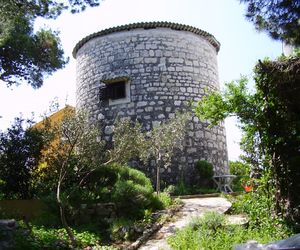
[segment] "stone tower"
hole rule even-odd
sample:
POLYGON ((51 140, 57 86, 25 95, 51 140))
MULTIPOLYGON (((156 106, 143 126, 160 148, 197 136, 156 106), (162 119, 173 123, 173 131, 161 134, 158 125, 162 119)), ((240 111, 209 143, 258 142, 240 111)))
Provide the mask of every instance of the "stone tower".
MULTIPOLYGON (((128 117, 139 120, 146 129, 150 129, 160 122, 174 116, 176 110, 188 110, 190 101, 198 101, 204 94, 206 89, 219 89, 218 77, 217 56, 220 46, 219 42, 210 34, 197 28, 180 24, 165 22, 151 22, 125 25, 103 30, 92 34, 82 39, 74 48, 73 55, 77 62, 77 89, 76 94, 77 102, 76 107, 88 110, 92 115, 92 122, 100 121, 103 126, 103 133, 106 140, 110 141, 113 131, 113 122, 116 117, 128 117)), ((172 166, 167 169, 163 169, 161 175, 163 181, 170 183, 177 183, 182 176, 187 181, 193 181, 194 173, 194 165, 197 160, 205 159, 213 164, 216 173, 226 173, 228 169, 226 140, 224 127, 220 126, 210 129, 195 117, 189 122, 184 151, 174 158, 172 166)), ((154 177, 154 167, 148 166, 143 169, 148 176, 154 177)))

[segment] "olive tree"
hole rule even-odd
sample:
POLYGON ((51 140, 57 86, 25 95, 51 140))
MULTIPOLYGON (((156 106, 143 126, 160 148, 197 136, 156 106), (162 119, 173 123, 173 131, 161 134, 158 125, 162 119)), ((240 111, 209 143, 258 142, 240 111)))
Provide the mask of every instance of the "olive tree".
POLYGON ((68 225, 65 213, 65 200, 62 199, 62 192, 66 189, 68 185, 79 186, 83 184, 85 179, 94 171, 99 167, 104 160, 104 152, 103 148, 104 144, 100 137, 99 130, 94 126, 89 123, 87 114, 81 111, 76 112, 71 109, 65 111, 65 114, 61 121, 53 122, 45 120, 45 127, 53 134, 52 141, 48 149, 44 158, 47 165, 47 169, 54 173, 54 180, 56 188, 56 198, 60 211, 60 215, 62 224, 66 230, 73 245, 76 245, 76 240, 72 231, 68 225))
POLYGON ((156 190, 158 194, 160 191, 160 172, 162 167, 166 167, 171 164, 172 158, 176 149, 183 149, 183 141, 186 130, 186 124, 188 121, 190 115, 186 112, 181 114, 177 113, 175 117, 161 123, 149 131, 143 131, 140 123, 127 120, 122 120, 116 123, 116 127, 114 133, 114 147, 110 152, 111 157, 110 158, 117 162, 127 162, 130 160, 138 158, 148 165, 149 160, 154 160, 156 167, 156 190))

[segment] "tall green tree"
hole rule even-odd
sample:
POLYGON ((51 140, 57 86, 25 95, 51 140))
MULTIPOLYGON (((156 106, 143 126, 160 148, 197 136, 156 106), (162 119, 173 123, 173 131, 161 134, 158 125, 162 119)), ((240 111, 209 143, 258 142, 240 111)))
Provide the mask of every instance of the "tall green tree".
POLYGON ((300 180, 300 119, 299 115, 300 109, 300 104, 299 100, 300 92, 300 57, 297 55, 291 58, 281 58, 276 61, 271 61, 267 60, 263 62, 259 61, 254 70, 255 91, 251 92, 247 90, 248 79, 243 78, 237 82, 232 82, 226 85, 226 89, 223 93, 213 92, 206 96, 197 104, 196 111, 197 115, 202 119, 206 119, 210 120, 212 126, 217 124, 225 118, 231 116, 235 116, 239 119, 243 134, 241 145, 245 153, 245 159, 252 165, 254 173, 258 177, 266 172, 270 174, 267 185, 273 185, 275 191, 273 194, 276 199, 276 207, 279 214, 283 215, 290 221, 300 223, 300 197, 297 195, 300 189, 299 178, 300 180))
POLYGON ((99 5, 100 0, 70 0, 66 1, 52 0, 0 0, 0 80, 4 81, 8 86, 25 82, 29 84, 34 88, 38 88, 42 86, 44 77, 64 67, 68 60, 64 57, 64 53, 60 41, 58 33, 49 29, 48 30, 42 29, 35 33, 33 28, 35 19, 38 17, 56 19, 63 11, 68 10, 74 13, 82 11, 89 6, 93 7, 99 5))
POLYGON ((27 199, 33 197, 32 181, 33 179, 33 171, 37 166, 42 155, 41 151, 45 147, 46 143, 43 131, 31 127, 32 123, 30 120, 26 121, 22 118, 16 118, 14 124, 4 132, 0 132, 0 179, 2 180, 1 191, 6 199, 27 199))
POLYGON ((247 9, 246 16, 250 21, 254 23, 256 29, 260 30, 267 31, 269 35, 273 38, 277 40, 282 40, 290 44, 293 44, 299 46, 300 44, 300 21, 300 0, 240 0, 240 2, 247 4, 247 9))

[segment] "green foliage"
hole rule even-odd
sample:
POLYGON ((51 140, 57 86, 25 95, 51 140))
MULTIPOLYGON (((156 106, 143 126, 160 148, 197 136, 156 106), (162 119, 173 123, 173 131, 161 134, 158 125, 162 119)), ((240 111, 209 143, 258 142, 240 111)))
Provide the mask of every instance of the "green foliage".
POLYGON ((241 191, 242 189, 243 184, 247 181, 250 180, 250 166, 247 164, 243 162, 239 161, 229 161, 229 168, 230 174, 237 176, 235 177, 233 181, 233 190, 237 191, 241 191))
POLYGON ((163 191, 165 193, 170 194, 168 195, 173 195, 175 193, 176 187, 177 186, 171 185, 167 186, 163 191))
POLYGON ((168 243, 171 247, 172 249, 189 250, 197 250, 201 249, 201 239, 200 241, 201 235, 195 230, 194 230, 192 226, 188 226, 181 230, 177 231, 175 236, 168 238, 168 243))
POLYGON ((155 222, 161 222, 168 218, 163 216, 158 217, 154 217, 152 213, 153 213, 154 209, 161 208, 159 209, 167 208, 174 204, 174 203, 169 194, 163 192, 159 194, 153 194, 150 198, 151 204, 146 208, 145 208, 135 212, 141 215, 139 216, 136 215, 132 217, 127 217, 129 216, 123 214, 123 216, 113 220, 109 227, 109 231, 110 237, 113 241, 117 241, 117 242, 126 240, 132 241, 137 239, 137 237, 141 236, 144 231, 151 225, 155 222))
POLYGON ((130 160, 138 159, 139 157, 146 165, 151 158, 156 162, 156 188, 157 192, 160 192, 160 169, 161 167, 170 165, 175 149, 183 149, 182 140, 184 139, 186 122, 187 123, 190 115, 186 113, 178 114, 175 117, 155 127, 150 131, 146 132, 142 131, 142 126, 137 122, 133 122, 126 120, 121 120, 116 123, 113 140, 114 142, 114 147, 110 152, 110 162, 126 163, 130 160))
POLYGON ((181 178, 178 184, 178 185, 175 186, 174 195, 182 195, 191 194, 190 188, 187 186, 183 179, 184 178, 181 178))
POLYGON ((113 188, 112 193, 112 201, 116 202, 119 214, 127 217, 140 218, 144 215, 144 209, 152 209, 152 203, 155 198, 153 193, 154 191, 150 181, 145 175, 145 174, 135 169, 123 166, 119 166, 119 177, 113 188))
POLYGON ((299 21, 300 5, 299 1, 289 1, 281 0, 277 1, 271 0, 239 0, 247 4, 247 9, 246 18, 253 22, 257 30, 262 30, 267 31, 270 36, 274 39, 283 40, 291 44, 300 45, 300 37, 299 33, 300 27, 299 21))
POLYGON ((171 195, 180 196, 184 195, 203 194, 215 193, 217 192, 216 189, 208 187, 206 187, 202 184, 206 182, 204 182, 203 181, 201 185, 192 185, 194 186, 188 185, 186 184, 182 178, 176 186, 172 185, 169 186, 164 189, 164 192, 169 194, 171 195))
POLYGON ((228 226, 223 229, 218 230, 214 233, 210 235, 211 231, 208 231, 204 229, 200 230, 195 230, 190 226, 186 228, 177 232, 176 236, 168 238, 169 245, 175 250, 188 250, 209 249, 214 250, 212 249, 232 250, 234 245, 241 243, 244 243, 250 240, 255 240, 261 243, 266 243, 277 240, 282 239, 268 233, 268 231, 262 231, 252 228, 246 229, 240 226, 228 226))
POLYGON ((255 192, 248 193, 238 196, 232 200, 233 205, 232 208, 232 213, 243 213, 248 215, 249 221, 249 228, 253 230, 257 230, 261 229, 267 232, 274 237, 278 239, 283 238, 290 234, 291 231, 284 220, 275 213, 275 205, 273 202, 272 197, 268 197, 266 193, 263 190, 259 189, 255 192))
POLYGON ((40 30, 34 33, 34 22, 37 17, 48 18, 57 18, 64 10, 68 9, 73 13, 82 11, 88 6, 94 7, 99 5, 99 0, 79 0, 62 1, 54 0, 37 1, 25 0, 23 1, 15 0, 0 1, 0 63, 1 67, 0 74, 0 79, 7 83, 7 85, 18 84, 26 82, 35 88, 42 87, 44 76, 50 75, 57 70, 63 68, 67 61, 64 57, 64 53, 57 32, 50 30, 40 30))
POLYGON ((112 240, 117 241, 129 240, 132 239, 133 235, 133 231, 132 229, 134 225, 134 221, 128 219, 122 218, 114 220, 110 227, 110 236, 112 240))
POLYGON ((174 203, 172 198, 171 198, 170 194, 169 194, 165 192, 162 192, 158 194, 158 199, 162 204, 162 208, 166 208, 170 207, 174 203))
POLYGON ((196 169, 201 179, 210 179, 212 178, 214 174, 213 165, 210 163, 204 160, 198 160, 195 165, 195 169, 196 169))
POLYGON ((109 151, 109 157, 111 162, 116 162, 122 164, 127 164, 130 160, 138 158, 143 152, 147 151, 148 143, 143 132, 142 131, 142 127, 140 123, 131 121, 126 119, 127 120, 120 120, 116 121, 115 126, 113 140, 113 149, 109 151))
POLYGON ((100 135, 98 129, 90 124, 89 125, 88 116, 85 112, 81 111, 76 112, 72 109, 66 109, 61 121, 49 121, 47 118, 44 122, 44 128, 51 136, 52 141, 48 147, 42 160, 42 164, 46 164, 38 173, 40 178, 37 186, 42 189, 46 186, 51 190, 45 190, 45 193, 55 191, 59 183, 61 191, 70 189, 87 184, 84 179, 89 177, 91 172, 96 171, 104 161, 105 153, 103 149, 105 143, 100 139, 100 135))
POLYGON ((275 195, 277 212, 288 218, 290 221, 299 223, 300 219, 299 207, 300 201, 299 196, 294 195, 300 188, 298 163, 299 165, 300 133, 300 125, 299 112, 300 102, 298 96, 300 95, 299 80, 299 66, 300 57, 296 55, 289 58, 282 57, 276 61, 265 60, 264 62, 259 61, 254 70, 254 78, 256 85, 255 91, 251 93, 247 90, 246 85, 248 80, 243 78, 235 83, 232 82, 226 85, 226 89, 223 93, 213 92, 209 95, 204 97, 197 105, 196 110, 197 115, 203 119, 208 119, 212 125, 216 125, 224 118, 234 115, 238 117, 243 134, 241 142, 241 146, 245 154, 243 158, 251 167, 252 174, 256 177, 263 177, 263 173, 270 173, 268 185, 272 185, 278 188, 273 195, 275 195))
POLYGON ((1 193, 3 194, 3 198, 10 199, 16 198, 19 199, 27 199, 32 197, 34 193, 32 185, 32 171, 37 167, 39 159, 41 158, 41 152, 46 144, 43 131, 32 128, 31 126, 33 122, 29 120, 27 121, 21 118, 16 118, 14 123, 11 128, 8 128, 6 132, 0 133, 0 165, 1 193))
POLYGON ((258 111, 258 107, 255 106, 256 104, 255 96, 248 92, 247 87, 248 80, 246 77, 242 77, 239 81, 235 82, 234 81, 225 84, 225 89, 223 93, 221 93, 218 91, 211 91, 198 102, 195 111, 199 118, 203 120, 209 120, 212 126, 218 125, 222 121, 226 118, 232 116, 236 115, 240 119, 241 123, 249 124, 253 123, 253 114, 258 111))
POLYGON ((64 57, 61 45, 57 32, 50 30, 40 30, 34 34, 33 29, 33 22, 31 18, 25 15, 15 16, 7 20, 4 16, 0 16, 0 29, 4 29, 4 33, 0 33, 0 66, 1 64, 0 79, 3 81, 9 86, 15 84, 21 84, 22 82, 26 82, 36 89, 42 86, 44 76, 51 74, 59 69, 63 68, 67 61, 64 57))
MULTIPOLYGON (((74 109, 68 108, 64 108, 64 117, 59 121, 52 121, 46 118, 43 125, 48 132, 52 136, 52 140, 47 149, 46 156, 42 159, 47 167, 43 169, 50 175, 44 173, 48 183, 50 188, 50 192, 56 190, 56 200, 59 207, 61 222, 66 231, 73 246, 77 245, 76 239, 69 225, 66 216, 66 211, 69 204, 69 199, 70 193, 78 190, 78 187, 83 188, 84 181, 89 175, 99 167, 105 157, 103 150, 104 143, 100 138, 98 129, 90 124, 86 113, 78 110, 75 114, 74 109)), ((44 187, 45 182, 42 177, 40 181, 40 186, 44 187)))
POLYGON ((195 217, 191 223, 192 227, 195 229, 201 228, 206 230, 209 231, 215 232, 225 226, 225 216, 222 214, 218 212, 214 211, 209 211, 204 214, 203 217, 195 217))
POLYGON ((266 243, 284 238, 289 236, 290 232, 282 223, 280 225, 275 217, 270 217, 270 214, 266 212, 265 208, 267 207, 269 202, 264 199, 257 200, 254 196, 250 203, 249 198, 250 194, 247 194, 240 198, 242 201, 235 205, 236 209, 240 204, 244 208, 238 211, 240 212, 247 212, 253 215, 255 217, 249 216, 250 222, 249 227, 246 227, 234 225, 226 225, 226 217, 223 215, 216 212, 211 212, 205 213, 203 217, 196 218, 185 228, 177 232, 175 236, 168 238, 168 242, 173 249, 187 250, 200 249, 220 249, 229 250, 233 249, 233 246, 239 243, 243 243, 251 240, 255 240, 261 243, 266 243), (263 212, 262 215, 252 210, 259 210, 263 212), (244 205, 242 200, 247 201, 244 205), (260 219, 263 223, 258 223, 260 219), (254 217, 255 221, 251 221, 254 217))
POLYGON ((89 174, 84 180, 80 186, 71 186, 67 191, 69 197, 69 201, 71 205, 77 207, 81 204, 86 204, 100 202, 110 202, 112 198, 111 197, 113 188, 117 181, 119 177, 119 172, 122 167, 108 165, 110 166, 102 166, 96 169, 89 174))
MULTIPOLYGON (((60 229, 33 226, 31 234, 26 230, 28 230, 21 221, 20 226, 15 237, 16 244, 14 249, 48 249, 73 249, 68 242, 68 237, 64 229, 60 228, 60 229)), ((92 232, 79 230, 73 230, 75 236, 76 236, 78 243, 78 247, 81 249, 90 246, 98 245, 101 240, 101 235, 92 232)))
POLYGON ((150 179, 145 176, 145 174, 138 170, 130 168, 130 167, 117 164, 112 164, 114 165, 103 166, 90 173, 90 175, 86 178, 84 183, 82 183, 82 187, 72 187, 67 193, 69 194, 68 201, 72 207, 77 207, 81 204, 93 204, 99 202, 114 202, 117 207, 117 212, 119 216, 123 216, 127 218, 143 218, 145 209, 153 211, 165 208, 172 204, 172 200, 169 195, 162 193, 162 195, 155 195, 150 179))

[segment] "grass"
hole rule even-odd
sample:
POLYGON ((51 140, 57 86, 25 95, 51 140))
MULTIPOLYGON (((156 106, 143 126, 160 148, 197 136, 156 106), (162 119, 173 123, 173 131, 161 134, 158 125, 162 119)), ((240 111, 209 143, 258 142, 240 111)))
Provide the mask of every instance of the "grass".
MULTIPOLYGON (((15 240, 15 249, 33 249, 31 250, 40 249, 70 249, 71 247, 69 243, 67 235, 65 229, 61 228, 48 228, 41 226, 32 226, 31 232, 23 225, 22 221, 18 221, 20 226, 16 233, 15 240)), ((87 230, 85 231, 78 229, 72 229, 78 242, 78 249, 82 249, 86 247, 91 246, 99 245, 102 240, 101 235, 87 230)))
POLYGON ((246 194, 238 197, 233 206, 233 212, 244 213, 248 215, 250 220, 248 226, 232 225, 227 225, 225 215, 218 214, 217 212, 208 212, 203 217, 194 219, 187 227, 179 231, 167 240, 172 249, 179 250, 200 250, 198 249, 211 250, 219 249, 226 250, 232 250, 235 244, 244 243, 250 240, 254 240, 260 243, 266 243, 289 237, 292 231, 284 224, 284 221, 274 215, 270 216, 272 212, 271 200, 262 195, 256 194, 246 194))
MULTIPOLYGON (((110 222, 103 221, 103 223, 95 222, 88 224, 72 227, 73 232, 78 243, 78 249, 82 249, 93 246, 93 249, 106 250, 111 250, 115 248, 101 245, 106 244, 119 244, 125 241, 134 241, 142 234, 146 227, 153 223, 161 218, 154 219, 152 215, 152 209, 145 209, 140 212, 143 213, 143 217, 139 218, 119 217, 110 219, 110 222)), ((21 220, 18 221, 19 225, 15 237, 15 249, 27 249, 31 250, 44 249, 72 249, 72 248, 64 228, 59 228, 57 223, 53 224, 54 218, 51 214, 44 214, 43 217, 29 223, 30 227, 21 220)), ((158 196, 154 195, 162 208, 167 208, 173 205, 177 202, 171 198, 169 194, 165 193, 160 193, 158 196)))

